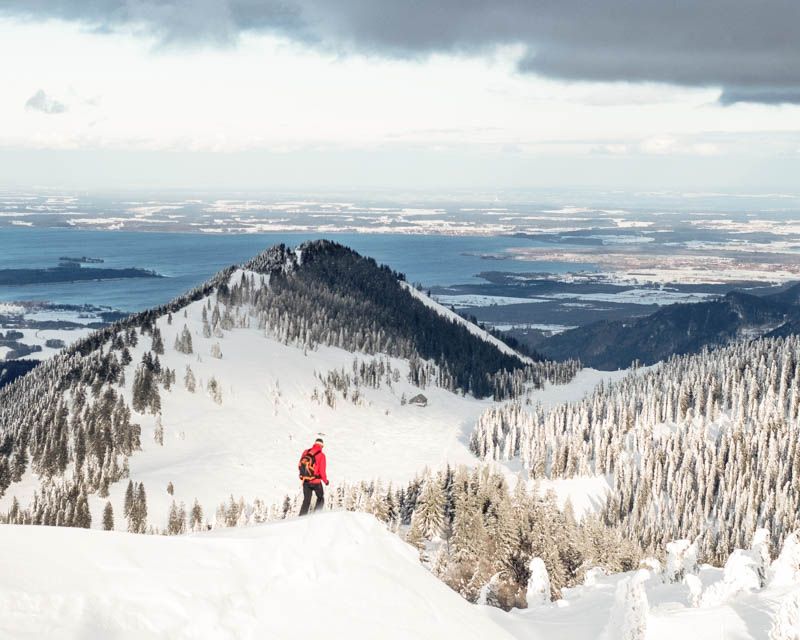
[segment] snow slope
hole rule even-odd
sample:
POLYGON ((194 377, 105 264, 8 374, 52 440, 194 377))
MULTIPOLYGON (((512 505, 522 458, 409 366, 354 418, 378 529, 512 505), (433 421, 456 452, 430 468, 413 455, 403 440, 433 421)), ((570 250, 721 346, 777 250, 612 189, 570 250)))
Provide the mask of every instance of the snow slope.
POLYGON ((797 620, 798 580, 775 581, 764 589, 729 589, 709 605, 699 596, 744 576, 740 567, 732 572, 707 566, 677 583, 665 581, 658 568, 605 576, 598 570, 589 571, 585 585, 563 591, 563 599, 509 612, 468 603, 419 564, 417 552, 367 513, 333 512, 251 527, 228 529, 186 536, 169 537, 48 527, 2 526, 0 535, 0 637, 12 640, 27 638, 137 639, 158 638, 294 638, 302 628, 331 640, 398 639, 643 640, 767 640, 777 617, 797 620), (626 597, 633 580, 641 586, 639 611, 633 614, 626 597), (647 632, 643 635, 623 635, 633 621, 647 632))
POLYGON ((182 537, 167 537, 44 527, 0 526, 0 638, 66 638, 136 640, 151 638, 271 638, 322 637, 332 639, 503 639, 512 637, 489 618, 486 611, 469 604, 420 565, 416 552, 367 514, 333 513, 279 523, 182 537), (37 553, 20 553, 21 549, 37 549, 37 553))
MULTIPOLYGON (((407 382, 408 362, 392 358, 392 364, 401 371, 400 381, 377 389, 361 388, 364 404, 357 405, 338 396, 335 408, 311 400, 315 389, 321 392, 324 386, 315 376, 335 369, 349 371, 356 355, 341 349, 322 346, 308 353, 296 347, 284 345, 255 328, 226 330, 224 339, 204 338, 199 325, 203 302, 199 300, 187 309, 188 318, 176 317, 170 326, 163 317, 158 323, 167 349, 161 363, 176 370, 178 381, 171 392, 161 393, 164 447, 154 442, 155 417, 136 415, 143 428, 142 451, 130 459, 130 478, 146 484, 153 523, 164 521, 172 498, 166 492, 167 483, 174 482, 175 499, 189 504, 197 497, 208 513, 231 494, 249 501, 259 498, 270 504, 298 491, 296 467, 301 452, 320 435, 325 438, 331 489, 342 483, 380 478, 384 482, 405 482, 428 466, 476 462, 467 447, 469 433, 478 414, 490 403, 431 387, 423 390, 429 402, 427 408, 400 404, 403 393, 410 398, 421 390, 407 382), (185 355, 170 348, 186 321, 191 328, 195 354, 185 355), (216 404, 202 388, 212 376, 222 385, 222 404, 216 404), (197 393, 189 393, 180 381, 188 364, 198 380, 197 393), (224 355, 220 360, 210 356, 211 347, 218 342, 224 355)), ((126 483, 118 483, 111 491, 112 504, 120 506, 126 483)), ((135 363, 149 346, 149 338, 142 338, 133 357, 135 363)), ((102 500, 93 503, 93 514, 99 518, 102 500)), ((369 361, 373 357, 359 354, 359 359, 369 361)))
MULTIPOLYGON (((356 404, 338 394, 334 409, 311 397, 325 388, 317 376, 335 370, 351 372, 354 358, 368 363, 374 356, 324 346, 308 351, 281 343, 254 326, 223 331, 221 336, 203 337, 202 312, 210 299, 203 297, 174 314, 171 324, 165 315, 156 321, 166 350, 159 358, 162 366, 175 370, 177 380, 169 392, 161 388, 161 423, 164 432, 163 445, 156 443, 156 416, 134 412, 132 420, 142 425, 141 450, 129 458, 130 479, 146 487, 149 524, 164 529, 172 500, 190 507, 196 498, 203 507, 207 521, 213 522, 216 508, 231 497, 251 503, 258 499, 270 506, 298 493, 297 462, 301 453, 318 436, 325 438, 331 491, 343 484, 380 479, 384 483, 404 484, 428 468, 479 462, 468 449, 469 436, 478 417, 491 403, 430 386, 422 390, 408 382, 409 362, 391 357, 391 366, 399 371, 399 380, 376 389, 361 387, 362 402, 356 404), (192 335, 193 354, 183 354, 172 346, 185 325, 192 335), (216 403, 205 389, 212 376, 220 384, 222 403, 216 403), (401 404, 403 394, 407 399, 421 392, 429 399, 426 407, 401 404), (197 380, 196 393, 189 392, 182 382, 188 365, 197 380), (222 358, 211 357, 212 346, 221 348, 222 358), (166 492, 172 482, 173 494, 166 492)), ((602 380, 610 380, 624 372, 607 373, 584 369, 567 385, 549 385, 531 393, 532 402, 549 404, 580 399, 602 380)), ((111 485, 109 498, 89 497, 93 526, 99 529, 106 500, 112 502, 118 531, 127 529, 122 510, 127 479, 111 485)), ((0 511, 8 511, 15 496, 23 506, 29 503, 40 480, 30 470, 0 498, 0 511)), ((568 496, 580 513, 595 507, 600 493, 594 484, 587 499, 583 485, 551 486, 563 501, 568 496)), ((126 385, 119 389, 130 407, 135 368, 152 345, 150 336, 140 334, 138 346, 131 348, 132 363, 125 368, 126 385)), ((269 287, 268 277, 238 269, 228 278, 231 285, 244 275, 253 275, 259 286, 269 287)), ((408 289, 444 316, 467 322, 412 288, 408 289)), ((509 353, 514 353, 508 346, 468 322, 472 332, 509 353)), ((210 294, 213 308, 216 294, 210 294)))
MULTIPOLYGON (((205 298, 175 315, 171 325, 164 316, 157 321, 166 350, 160 357, 161 365, 175 370, 177 381, 170 391, 161 390, 163 446, 155 442, 156 417, 135 412, 133 420, 142 426, 142 450, 129 458, 130 478, 147 488, 148 522, 163 529, 172 500, 190 505, 197 498, 203 507, 207 518, 213 522, 215 508, 231 496, 253 502, 257 497, 269 505, 299 491, 295 468, 301 452, 320 435, 325 438, 331 491, 343 483, 379 479, 384 483, 405 483, 427 468, 479 463, 468 448, 469 435, 479 415, 492 404, 490 400, 479 400, 430 386, 422 390, 407 382, 408 362, 393 357, 392 363, 401 373, 399 382, 378 389, 360 388, 365 403, 357 405, 338 396, 335 408, 310 400, 315 389, 321 392, 324 386, 314 374, 351 368, 354 357, 367 362, 373 357, 323 345, 311 352, 282 344, 255 327, 226 330, 223 338, 203 338, 201 316, 205 298), (194 353, 187 355, 174 350, 173 343, 185 325, 191 330, 194 353), (221 385, 222 403, 217 405, 204 389, 212 375, 221 385), (182 381, 187 364, 198 380, 196 393, 187 392, 182 381), (402 394, 409 398, 421 392, 428 398, 427 408, 401 404, 402 394), (212 345, 220 344, 222 359, 210 356, 212 345), (171 481, 175 489, 172 496, 165 490, 171 481)), ((625 373, 581 370, 569 385, 548 385, 531 393, 532 402, 547 405, 580 399, 601 381, 607 382, 625 373)), ((30 470, 0 498, 0 511, 7 511, 14 496, 27 505, 40 482, 30 470)), ((573 484, 562 486, 556 480, 551 486, 562 500, 569 496, 578 513, 596 504, 594 487, 591 500, 584 496, 584 487, 573 484)), ((131 349, 132 363, 126 369, 126 386, 120 389, 129 404, 135 367, 151 344, 150 336, 141 336, 137 347, 131 349)), ((117 530, 127 528, 121 512, 127 480, 111 485, 109 498, 115 510, 117 530)), ((99 528, 106 499, 91 495, 90 504, 94 528, 99 528)))
POLYGON ((430 308, 434 309, 440 315, 450 320, 458 323, 464 326, 474 335, 494 345, 502 352, 519 358, 525 362, 531 362, 531 359, 521 355, 503 342, 479 327, 468 321, 418 290, 406 282, 400 283, 414 296, 430 308))

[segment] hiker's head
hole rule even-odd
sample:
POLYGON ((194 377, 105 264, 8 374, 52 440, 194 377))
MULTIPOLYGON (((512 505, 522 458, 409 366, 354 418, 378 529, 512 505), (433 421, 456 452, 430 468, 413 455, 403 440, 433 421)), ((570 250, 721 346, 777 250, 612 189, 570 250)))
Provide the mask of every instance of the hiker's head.
POLYGON ((324 442, 322 438, 317 438, 315 441, 315 445, 317 445, 321 448, 325 447, 324 446, 324 442))

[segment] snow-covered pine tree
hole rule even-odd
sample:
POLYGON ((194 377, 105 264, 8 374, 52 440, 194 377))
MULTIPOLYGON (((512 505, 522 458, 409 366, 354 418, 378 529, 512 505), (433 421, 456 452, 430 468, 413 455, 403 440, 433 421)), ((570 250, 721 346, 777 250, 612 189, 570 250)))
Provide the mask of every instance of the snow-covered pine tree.
POLYGON ((203 511, 201 506, 197 499, 195 499, 192 506, 189 517, 189 526, 192 531, 200 531, 203 525, 203 511))
POLYGON ((190 366, 186 365, 185 373, 184 378, 184 385, 187 391, 191 393, 195 393, 196 387, 196 380, 193 372, 190 366))
POLYGON ((418 499, 414 514, 421 532, 424 537, 429 540, 441 538, 444 530, 444 510, 445 502, 443 488, 438 478, 434 475, 429 473, 424 480, 422 492, 418 499))
POLYGON ((209 395, 215 403, 222 404, 222 393, 221 386, 213 375, 209 380, 207 384, 207 390, 209 395))
POLYGON ((186 324, 183 328, 181 331, 176 337, 174 345, 175 350, 181 353, 188 354, 193 354, 192 336, 186 324))
POLYGON ((164 355, 164 348, 163 339, 160 331, 158 327, 154 326, 151 332, 151 350, 155 353, 159 355, 164 355))
POLYGON ((551 595, 551 589, 549 577, 545 564, 541 558, 533 557, 530 562, 529 567, 529 575, 526 593, 526 603, 529 608, 549 603, 551 595))
POLYGON ((649 578, 649 571, 640 569, 636 574, 619 582, 616 590, 615 599, 608 622, 601 637, 605 640, 646 640, 649 605, 643 583, 649 578))
POLYGON ((161 416, 160 414, 156 416, 156 422, 154 430, 154 440, 158 445, 163 446, 164 442, 164 429, 163 425, 161 421, 161 416))
POLYGON ((109 531, 114 530, 114 519, 113 508, 110 501, 106 503, 103 512, 103 520, 102 522, 104 530, 109 531))

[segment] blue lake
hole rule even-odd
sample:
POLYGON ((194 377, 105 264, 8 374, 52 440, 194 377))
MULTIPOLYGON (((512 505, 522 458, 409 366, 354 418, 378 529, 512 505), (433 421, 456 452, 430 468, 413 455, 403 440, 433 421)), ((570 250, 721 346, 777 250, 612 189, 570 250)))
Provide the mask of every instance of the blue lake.
POLYGON ((272 245, 283 243, 294 246, 305 240, 325 237, 348 246, 406 275, 409 282, 419 282, 426 286, 461 284, 484 282, 475 275, 487 271, 564 273, 584 269, 592 269, 594 265, 553 262, 527 262, 510 259, 482 259, 481 254, 501 254, 509 248, 534 246, 539 243, 507 236, 474 237, 388 234, 378 235, 343 233, 275 233, 232 235, 81 230, 61 228, 1 228, 0 233, 0 269, 55 267, 60 256, 101 258, 105 267, 137 267, 154 270, 167 277, 158 279, 141 278, 104 281, 13 286, 0 286, 0 300, 33 300, 67 304, 83 304, 104 305, 126 311, 136 311, 164 303, 202 282, 224 267, 241 263, 272 245))

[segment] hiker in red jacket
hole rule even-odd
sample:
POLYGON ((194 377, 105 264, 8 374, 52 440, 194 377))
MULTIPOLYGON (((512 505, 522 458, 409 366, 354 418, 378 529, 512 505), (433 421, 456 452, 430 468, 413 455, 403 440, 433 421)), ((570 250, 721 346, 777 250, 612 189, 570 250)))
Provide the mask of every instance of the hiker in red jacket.
POLYGON ((318 438, 312 447, 304 451, 298 465, 303 488, 303 501, 299 516, 306 515, 309 510, 312 494, 316 495, 315 511, 322 509, 324 504, 324 495, 322 484, 329 485, 326 473, 326 457, 322 451, 324 444, 322 439, 318 438))

